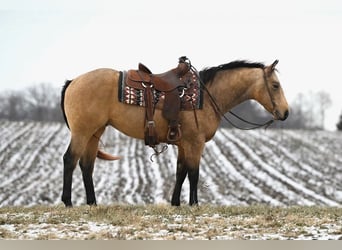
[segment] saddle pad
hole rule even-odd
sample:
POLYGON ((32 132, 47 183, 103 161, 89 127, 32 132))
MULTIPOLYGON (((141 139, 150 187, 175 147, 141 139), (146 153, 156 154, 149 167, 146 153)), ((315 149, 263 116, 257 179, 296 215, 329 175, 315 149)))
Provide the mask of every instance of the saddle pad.
MULTIPOLYGON (((185 110, 202 109, 203 105, 203 92, 200 86, 200 83, 196 76, 193 72, 189 71, 186 75, 182 77, 182 82, 183 80, 187 87, 188 88, 184 89, 184 93, 181 99, 181 110, 185 110)), ((123 71, 125 72, 120 72, 119 85, 119 94, 118 92, 119 101, 127 104, 140 106, 145 108, 144 90, 134 88, 127 86, 126 81, 126 76, 127 72, 123 71)), ((165 92, 154 90, 154 102, 155 108, 159 109, 163 108, 165 96, 165 92)), ((182 95, 182 91, 180 91, 180 96, 182 95)))

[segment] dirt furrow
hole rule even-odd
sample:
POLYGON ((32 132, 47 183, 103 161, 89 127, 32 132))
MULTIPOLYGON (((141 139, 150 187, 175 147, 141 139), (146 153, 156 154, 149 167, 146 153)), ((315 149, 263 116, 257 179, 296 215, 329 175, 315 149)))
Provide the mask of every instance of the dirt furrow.
POLYGON ((69 131, 63 123, 59 130, 55 134, 50 143, 49 146, 43 148, 43 150, 39 159, 39 165, 42 166, 41 171, 45 172, 41 176, 48 176, 48 178, 41 178, 40 176, 39 183, 40 181, 39 188, 34 195, 35 196, 33 204, 59 204, 63 202, 61 202, 63 171, 63 155, 67 148, 69 140, 69 131))
POLYGON ((133 195, 134 199, 134 204, 142 204, 143 202, 143 197, 142 199, 143 193, 143 188, 141 188, 147 184, 145 182, 144 184, 143 174, 140 170, 142 167, 142 160, 141 158, 143 154, 144 148, 143 142, 140 140, 135 140, 135 146, 132 150, 134 154, 133 159, 133 167, 132 165, 134 171, 132 171, 132 175, 130 177, 135 185, 132 188, 133 195))
MULTIPOLYGON (((0 166, 4 166, 7 162, 16 152, 16 141, 21 140, 22 140, 22 136, 29 135, 28 132, 35 127, 35 123, 31 123, 19 122, 17 123, 11 122, 12 125, 7 125, 7 123, 3 124, 3 125, 12 127, 10 128, 12 129, 6 129, 8 131, 9 136, 3 135, 1 131, 1 135, 0 156, 0 166)), ((3 129, 2 126, 1 129, 3 129)))
MULTIPOLYGON (((155 179, 152 173, 151 166, 152 168, 151 162, 149 162, 147 158, 146 149, 144 148, 139 149, 141 150, 137 150, 137 156, 136 154, 137 161, 137 165, 139 180, 137 192, 139 192, 141 196, 142 202, 145 204, 152 204, 155 202, 154 199, 153 192, 155 184, 155 179)), ((146 147, 143 145, 141 145, 141 147, 146 147)))
POLYGON ((2 151, 5 146, 6 148, 7 143, 9 143, 11 139, 13 139, 14 136, 18 136, 16 134, 21 130, 24 128, 24 130, 27 126, 27 122, 21 121, 23 122, 12 122, 5 120, 0 120, 0 125, 1 131, 0 136, 1 141, 0 148, 0 152, 2 151))
MULTIPOLYGON (((224 203, 226 204, 227 199, 225 196, 224 199, 219 191, 219 187, 215 180, 216 174, 215 176, 216 171, 212 170, 212 166, 210 166, 211 161, 212 162, 211 158, 205 157, 208 153, 207 144, 206 144, 200 164, 199 174, 200 174, 199 178, 198 187, 198 199, 200 204, 219 204, 224 203)), ((231 203, 235 203, 235 199, 231 198, 233 199, 230 199, 231 203)))
POLYGON ((221 154, 225 156, 232 164, 231 171, 235 171, 241 180, 238 183, 238 189, 247 189, 248 193, 245 194, 252 198, 248 204, 258 203, 261 202, 276 205, 280 205, 286 202, 286 194, 281 193, 282 187, 280 183, 276 182, 266 173, 260 170, 258 164, 250 160, 250 155, 242 148, 239 145, 236 141, 235 136, 231 135, 231 131, 220 130, 217 134, 214 140, 218 145, 218 148, 222 150, 221 154))
MULTIPOLYGON (((245 150, 251 160, 257 163, 261 168, 265 172, 286 186, 287 191, 294 191, 296 194, 295 201, 299 203, 298 205, 305 205, 300 203, 304 201, 303 197, 317 205, 323 205, 338 206, 339 204, 318 194, 312 190, 305 187, 301 185, 294 180, 285 175, 269 165, 264 162, 264 160, 254 153, 252 148, 250 148, 243 140, 239 140, 235 142, 245 150)), ((230 139, 235 139, 231 137, 230 139)), ((311 204, 306 204, 307 206, 311 204)), ((225 133, 228 135, 228 133, 224 132, 225 133)))
MULTIPOLYGON (((232 205, 243 205, 261 203, 276 205, 318 205, 339 206, 342 202, 342 163, 341 152, 342 134, 323 131, 294 131, 290 130, 244 131, 220 129, 212 141, 207 143, 201 160, 198 198, 201 204, 232 205)), ((59 204, 62 190, 63 168, 62 157, 69 142, 70 134, 64 124, 50 123, 18 122, 0 121, 0 164, 2 171, 0 178, 0 206, 15 205, 59 204)), ((108 129, 102 138, 100 147, 109 153, 122 156, 121 160, 110 162, 96 159, 94 174, 94 181, 98 204, 128 203, 133 204, 169 203, 176 179, 177 147, 169 145, 167 151, 149 161, 153 150, 145 146, 143 142, 129 137, 113 129, 108 129)), ((72 200, 75 205, 85 204, 86 200, 81 171, 77 166, 73 176, 72 200)), ((189 183, 187 178, 183 186, 181 198, 182 205, 188 203, 189 183)))
POLYGON ((242 199, 247 197, 241 193, 236 192, 242 190, 236 186, 240 181, 244 181, 243 177, 238 174, 232 166, 228 159, 222 155, 218 156, 213 155, 217 153, 221 154, 220 150, 214 141, 212 141, 207 143, 206 147, 202 161, 203 165, 200 170, 201 176, 204 180, 206 185, 208 186, 207 191, 212 195, 213 199, 211 200, 203 201, 206 203, 213 204, 240 205, 246 205, 247 201, 242 199))
MULTIPOLYGON (((176 177, 177 152, 175 147, 169 144, 167 150, 158 156, 152 157, 153 163, 151 163, 151 166, 145 166, 148 168, 154 168, 153 171, 155 173, 159 173, 161 183, 159 184, 160 188, 159 193, 162 193, 162 200, 170 203, 176 177)), ((185 180, 183 187, 181 197, 181 199, 184 203, 187 199, 186 193, 188 189, 186 181, 185 180)), ((148 148, 147 151, 146 156, 149 160, 154 151, 148 148)), ((163 145, 160 145, 160 150, 163 145)))
POLYGON ((106 161, 98 159, 95 160, 94 179, 95 191, 97 196, 97 200, 99 204, 110 204, 114 203, 119 202, 119 196, 122 191, 123 187, 120 182, 120 176, 122 175, 122 171, 121 166, 123 161, 127 160, 126 148, 129 147, 127 140, 127 136, 120 133, 116 130, 110 127, 108 127, 105 132, 101 139, 100 144, 100 148, 106 152, 117 156, 121 156, 122 159, 114 161, 106 161))
MULTIPOLYGON (((261 152, 265 152, 267 148, 271 152, 266 158, 270 165, 276 168, 287 176, 290 177, 303 186, 330 199, 338 202, 342 201, 340 196, 336 196, 336 192, 342 191, 342 186, 339 178, 335 178, 335 173, 329 174, 317 166, 322 164, 315 162, 308 162, 307 157, 298 156, 295 151, 290 152, 291 145, 289 141, 284 145, 281 138, 275 140, 274 131, 272 133, 256 132, 251 132, 252 137, 257 139, 261 142, 260 146, 261 152), (277 162, 277 158, 283 159, 274 165, 273 162, 277 162)), ((308 151, 306 155, 315 155, 318 153, 310 150, 316 147, 309 146, 311 147, 306 148, 308 151)), ((302 149, 303 151, 305 146, 303 144, 302 149)))
POLYGON ((136 140, 129 137, 128 142, 127 149, 127 153, 124 160, 121 162, 121 171, 120 181, 123 185, 123 189, 121 193, 119 194, 120 196, 119 201, 125 203, 134 204, 133 193, 134 184, 134 180, 132 177, 134 169, 135 159, 134 161, 135 154, 134 150, 136 142, 136 140))
POLYGON ((154 162, 150 164, 151 165, 147 164, 146 163, 145 168, 149 168, 149 171, 148 171, 152 177, 150 177, 154 180, 152 184, 152 191, 153 189, 152 196, 155 204, 161 203, 165 203, 166 202, 164 190, 164 180, 160 171, 159 170, 159 165, 156 163, 154 162))
MULTIPOLYGON (((59 124, 52 126, 50 124, 45 126, 41 125, 38 126, 39 130, 34 131, 37 140, 33 142, 35 148, 32 152, 27 160, 21 161, 17 163, 19 170, 11 179, 9 183, 4 182, 2 187, 4 190, 9 189, 13 191, 8 192, 8 197, 0 203, 5 203, 9 204, 18 205, 24 203, 28 204, 37 202, 33 197, 40 191, 32 193, 32 191, 37 190, 43 190, 39 187, 43 182, 50 181, 46 178, 51 176, 48 174, 51 172, 49 168, 42 164, 45 158, 44 153, 44 149, 48 147, 53 142, 55 134, 61 129, 59 124)), ((51 165, 47 165, 48 167, 51 165)))
MULTIPOLYGON (((246 133, 242 133, 239 131, 233 131, 228 135, 234 135, 230 139, 234 141, 236 145, 244 151, 248 161, 251 161, 254 167, 256 167, 253 171, 249 170, 252 175, 256 175, 256 179, 262 183, 264 182, 266 184, 265 188, 272 192, 277 191, 279 195, 271 194, 273 197, 277 197, 287 205, 313 205, 314 203, 310 200, 301 198, 301 194, 297 194, 296 189, 289 185, 278 176, 274 175, 273 171, 265 171, 264 166, 267 164, 273 165, 274 163, 272 160, 268 163, 269 157, 265 157, 265 154, 269 156, 269 147, 265 152, 260 141, 251 136, 249 131, 246 131, 246 133), (257 155, 261 152, 261 156, 257 155)), ((278 159, 274 161, 278 163, 278 159)), ((262 184, 258 184, 259 186, 262 184)))
POLYGON ((258 197, 251 195, 251 190, 255 190, 255 187, 249 188, 251 183, 235 169, 234 162, 227 154, 223 154, 223 149, 217 139, 220 135, 220 130, 218 130, 213 140, 207 143, 203 156, 202 162, 203 164, 202 170, 206 171, 206 178, 209 176, 211 180, 209 178, 208 188, 212 193, 217 204, 224 205, 246 205, 249 203, 255 203, 259 201, 258 197), (246 182, 247 180, 246 186, 241 186, 241 182, 246 182), (214 188, 210 186, 215 183, 214 188))
POLYGON ((288 143, 292 150, 300 156, 300 160, 306 162, 318 171, 328 175, 333 175, 336 173, 341 172, 342 168, 341 147, 342 136, 341 133, 336 133, 325 131, 289 131, 285 130, 284 143, 288 143), (311 157, 307 157, 308 154, 311 157))
POLYGON ((254 152, 261 158, 266 162, 279 171, 291 177, 297 181, 301 181, 304 186, 306 181, 302 181, 302 177, 307 178, 308 175, 314 176, 317 178, 323 178, 322 173, 317 171, 307 164, 299 160, 297 156, 291 152, 286 148, 282 146, 282 139, 277 137, 274 131, 267 131, 265 132, 260 130, 258 131, 250 131, 247 136, 240 137, 241 139, 250 143, 252 137, 254 141, 258 141, 258 146, 254 152))
POLYGON ((7 185, 12 183, 12 181, 19 178, 23 175, 27 173, 27 169, 25 167, 26 162, 32 159, 32 152, 37 144, 39 145, 40 136, 32 136, 36 133, 40 133, 44 134, 44 131, 40 131, 38 125, 34 124, 30 130, 28 129, 14 140, 8 148, 9 152, 10 153, 4 152, 3 153, 7 154, 7 160, 2 164, 2 168, 7 170, 1 174, 2 180, 1 178, 0 188, 6 187, 7 185))

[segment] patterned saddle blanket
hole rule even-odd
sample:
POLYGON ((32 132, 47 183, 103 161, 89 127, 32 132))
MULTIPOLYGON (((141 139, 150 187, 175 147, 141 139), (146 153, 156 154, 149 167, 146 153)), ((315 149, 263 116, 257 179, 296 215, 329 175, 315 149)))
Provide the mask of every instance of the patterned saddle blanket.
MULTIPOLYGON (((185 88, 179 88, 179 94, 181 101, 181 110, 183 111, 187 110, 202 109, 203 105, 203 92, 201 88, 200 83, 195 74, 191 71, 190 71, 180 79, 185 83, 185 88)), ((119 101, 126 104, 135 105, 145 107, 144 90, 140 89, 136 89, 131 87, 126 84, 126 76, 127 72, 123 71, 124 72, 120 72, 119 87, 119 94, 118 92, 119 101)), ((165 96, 165 92, 153 89, 154 100, 154 104, 155 108, 159 109, 163 109, 165 96)))

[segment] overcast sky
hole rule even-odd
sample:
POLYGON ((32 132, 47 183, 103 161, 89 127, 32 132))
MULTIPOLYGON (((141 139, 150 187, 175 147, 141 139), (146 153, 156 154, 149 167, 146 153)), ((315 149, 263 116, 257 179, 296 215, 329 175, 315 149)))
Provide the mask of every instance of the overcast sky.
POLYGON ((60 88, 66 79, 71 79, 90 70, 101 67, 107 67, 123 70, 137 67, 137 62, 143 62, 155 72, 165 71, 175 66, 179 56, 186 55, 191 59, 193 65, 199 69, 209 66, 213 66, 239 59, 245 59, 270 64, 276 59, 280 60, 278 67, 280 72, 279 77, 290 104, 299 93, 325 91, 330 94, 333 104, 327 113, 326 128, 334 129, 342 110, 342 94, 340 90, 342 85, 341 69, 342 47, 342 0, 289 0, 285 1, 263 0, 227 0, 187 1, 181 0, 163 1, 159 0, 85 1, 8 0, 0 0, 0 91, 8 89, 19 89, 42 82, 48 82, 60 88))

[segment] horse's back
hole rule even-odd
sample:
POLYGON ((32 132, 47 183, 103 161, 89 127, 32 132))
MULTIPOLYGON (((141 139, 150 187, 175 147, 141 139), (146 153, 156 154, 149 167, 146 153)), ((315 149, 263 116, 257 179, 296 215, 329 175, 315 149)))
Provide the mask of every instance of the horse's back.
MULTIPOLYGON (((120 102, 118 96, 120 72, 112 69, 101 68, 81 75, 73 80, 69 85, 65 92, 64 107, 65 105, 65 114, 72 134, 93 134, 103 126, 110 125, 129 136, 140 139, 144 139, 145 117, 145 108, 140 106, 130 105, 120 102)), ((196 113, 191 111, 184 111, 180 112, 180 122, 183 124, 182 129, 183 139, 189 138, 193 142, 194 130, 198 136, 202 138, 199 134, 210 134, 205 138, 212 137, 217 127, 213 122, 207 123, 209 117, 217 118, 215 113, 211 114, 203 110, 197 110, 196 113)), ((168 122, 162 115, 161 110, 156 109, 154 115, 154 119, 158 136, 161 143, 167 141, 168 122)))

